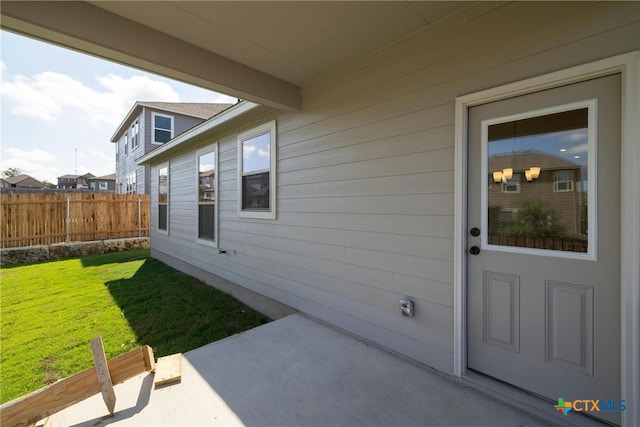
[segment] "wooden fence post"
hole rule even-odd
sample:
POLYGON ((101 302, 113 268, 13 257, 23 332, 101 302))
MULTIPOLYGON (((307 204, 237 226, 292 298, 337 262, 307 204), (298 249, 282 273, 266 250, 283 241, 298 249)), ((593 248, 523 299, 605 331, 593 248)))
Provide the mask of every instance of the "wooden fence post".
POLYGON ((68 196, 66 199, 66 243, 69 243, 70 239, 70 199, 68 196))
POLYGON ((138 211, 137 209, 138 217, 138 237, 141 237, 141 200, 138 196, 138 211))

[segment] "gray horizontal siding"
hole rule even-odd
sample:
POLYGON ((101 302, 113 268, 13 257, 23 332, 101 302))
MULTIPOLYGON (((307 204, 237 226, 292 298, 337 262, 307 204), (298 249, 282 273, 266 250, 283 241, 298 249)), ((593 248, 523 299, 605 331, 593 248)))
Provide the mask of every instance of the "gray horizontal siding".
POLYGON ((446 372, 452 372, 453 320, 453 241, 454 101, 457 96, 627 51, 640 47, 637 5, 604 3, 480 3, 424 32, 413 35, 304 89, 304 112, 278 114, 278 216, 276 221, 237 218, 237 134, 271 118, 240 124, 236 132, 219 135, 219 246, 229 252, 225 255, 195 242, 195 151, 178 155, 170 162, 170 237, 151 232, 154 248, 446 372), (399 315, 398 303, 401 296, 411 296, 416 304, 416 317, 408 319, 399 315))

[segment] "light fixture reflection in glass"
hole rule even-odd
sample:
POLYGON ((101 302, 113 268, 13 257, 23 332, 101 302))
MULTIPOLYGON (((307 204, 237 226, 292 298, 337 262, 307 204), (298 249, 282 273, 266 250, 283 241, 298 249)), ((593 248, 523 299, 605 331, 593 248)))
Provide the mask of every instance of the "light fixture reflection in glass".
POLYGON ((540 174, 540 167, 531 167, 531 168, 524 171, 525 177, 528 182, 538 179, 538 178, 540 174))
POLYGON ((539 178, 541 168, 539 167, 532 167, 528 170, 530 170, 532 179, 538 179, 538 176, 539 178))

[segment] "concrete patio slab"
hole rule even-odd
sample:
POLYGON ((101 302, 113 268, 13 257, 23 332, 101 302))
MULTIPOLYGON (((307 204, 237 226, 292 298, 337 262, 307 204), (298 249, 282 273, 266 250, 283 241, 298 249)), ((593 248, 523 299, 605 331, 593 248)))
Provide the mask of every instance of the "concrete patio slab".
POLYGON ((183 359, 182 382, 158 388, 153 388, 153 374, 143 374, 115 387, 117 401, 114 415, 110 417, 100 394, 96 395, 46 419, 38 425, 59 426, 194 426, 198 425, 255 426, 528 426, 550 425, 544 421, 500 402, 415 364, 299 314, 295 314, 254 329, 185 353, 183 359))

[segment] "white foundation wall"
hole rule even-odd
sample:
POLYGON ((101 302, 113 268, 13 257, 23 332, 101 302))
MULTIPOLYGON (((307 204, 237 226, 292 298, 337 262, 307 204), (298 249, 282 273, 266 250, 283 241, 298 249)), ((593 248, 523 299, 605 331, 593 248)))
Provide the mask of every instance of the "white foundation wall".
MULTIPOLYGON (((415 34, 303 89, 304 110, 297 113, 271 113, 239 123, 236 130, 202 141, 198 148, 217 142, 219 150, 219 223, 218 246, 227 253, 196 243, 197 210, 196 149, 179 153, 170 159, 169 235, 157 234, 157 179, 152 178, 151 198, 152 204, 151 244, 153 251, 211 273, 447 373, 453 372, 454 99, 458 96, 640 48, 639 3, 625 3, 486 3, 482 2, 432 26, 430 30, 415 34), (277 220, 240 219, 237 210, 237 134, 273 119, 277 121, 278 172, 277 220), (400 315, 399 299, 406 296, 415 302, 415 317, 407 318, 400 315)), ((158 176, 155 164, 151 176, 158 176)))

